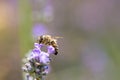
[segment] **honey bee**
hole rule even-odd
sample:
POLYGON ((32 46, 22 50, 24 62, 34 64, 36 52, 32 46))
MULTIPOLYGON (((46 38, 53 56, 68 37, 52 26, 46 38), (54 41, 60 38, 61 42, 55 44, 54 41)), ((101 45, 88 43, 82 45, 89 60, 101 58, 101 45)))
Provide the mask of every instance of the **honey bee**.
POLYGON ((38 41, 39 44, 41 44, 41 43, 45 45, 50 45, 54 47, 55 49, 55 53, 53 54, 57 55, 58 53, 58 49, 57 38, 62 38, 60 37, 53 37, 49 35, 42 35, 40 36, 39 36, 37 41, 38 41))

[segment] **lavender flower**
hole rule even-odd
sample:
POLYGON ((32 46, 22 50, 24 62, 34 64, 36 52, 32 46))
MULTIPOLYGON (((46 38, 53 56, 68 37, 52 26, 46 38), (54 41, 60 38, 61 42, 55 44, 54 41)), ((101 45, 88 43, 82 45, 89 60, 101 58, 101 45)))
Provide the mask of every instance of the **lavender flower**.
POLYGON ((30 51, 30 52, 26 57, 23 62, 24 63, 22 67, 22 69, 26 74, 26 80, 43 80, 45 75, 48 74, 49 70, 49 64, 51 60, 50 58, 50 54, 54 53, 55 51, 54 47, 50 46, 47 46, 48 51, 47 52, 41 51, 41 47, 45 45, 43 44, 34 43, 34 49, 30 51))

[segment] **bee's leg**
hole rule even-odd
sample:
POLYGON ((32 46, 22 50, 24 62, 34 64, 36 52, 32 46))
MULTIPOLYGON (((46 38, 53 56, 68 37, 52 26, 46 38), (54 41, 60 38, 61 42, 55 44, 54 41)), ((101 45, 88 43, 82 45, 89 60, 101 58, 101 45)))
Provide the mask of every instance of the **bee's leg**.
POLYGON ((55 49, 55 53, 53 54, 57 55, 58 53, 58 49, 55 49))

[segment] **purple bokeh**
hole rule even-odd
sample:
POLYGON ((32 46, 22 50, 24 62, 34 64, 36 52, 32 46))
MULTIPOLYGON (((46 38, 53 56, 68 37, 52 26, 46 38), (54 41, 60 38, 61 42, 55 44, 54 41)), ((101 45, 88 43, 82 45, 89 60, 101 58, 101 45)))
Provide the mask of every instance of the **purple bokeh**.
POLYGON ((33 37, 35 37, 35 38, 41 35, 47 34, 48 32, 48 30, 47 30, 45 25, 40 23, 37 24, 36 23, 33 27, 32 32, 33 37))
POLYGON ((105 52, 100 46, 100 45, 94 42, 95 43, 91 42, 89 43, 84 44, 81 48, 81 55, 82 61, 85 67, 89 69, 91 72, 91 73, 95 75, 95 74, 100 73, 104 73, 104 71, 108 62, 108 58, 105 52))

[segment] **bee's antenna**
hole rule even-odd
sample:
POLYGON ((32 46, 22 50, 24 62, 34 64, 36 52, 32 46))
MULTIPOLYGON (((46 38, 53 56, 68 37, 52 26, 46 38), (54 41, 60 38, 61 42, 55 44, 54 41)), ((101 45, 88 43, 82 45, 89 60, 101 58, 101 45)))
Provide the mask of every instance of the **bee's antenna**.
POLYGON ((62 38, 64 37, 60 37, 57 36, 53 38, 57 39, 62 38))

